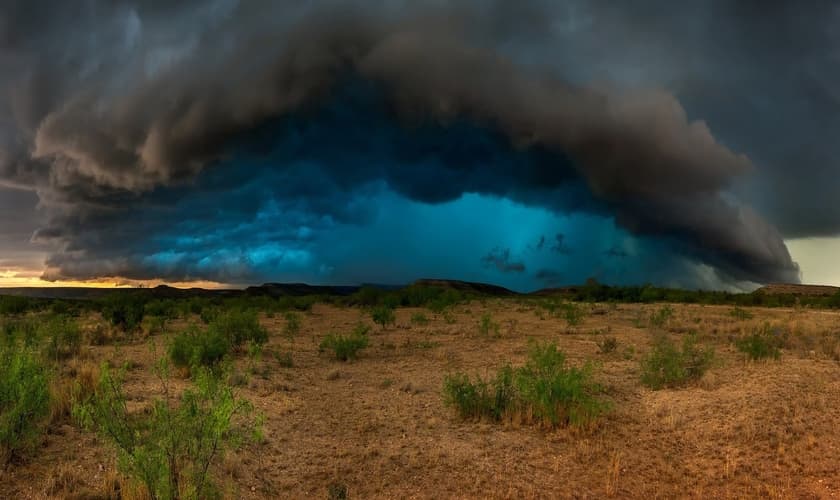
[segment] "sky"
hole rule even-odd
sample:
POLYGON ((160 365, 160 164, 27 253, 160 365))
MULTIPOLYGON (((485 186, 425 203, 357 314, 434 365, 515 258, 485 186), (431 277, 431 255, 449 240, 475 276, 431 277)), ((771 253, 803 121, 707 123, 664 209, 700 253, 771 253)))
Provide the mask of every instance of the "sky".
POLYGON ((748 290, 770 282, 802 282, 840 285, 840 235, 838 135, 840 131, 840 9, 831 1, 775 2, 708 0, 687 5, 654 0, 621 4, 599 0, 431 0, 269 1, 9 0, 0 7, 0 286, 232 286, 291 281, 318 284, 404 284, 420 278, 451 278, 495 283, 522 291, 582 282, 590 277, 609 284, 652 284, 689 288, 748 290))

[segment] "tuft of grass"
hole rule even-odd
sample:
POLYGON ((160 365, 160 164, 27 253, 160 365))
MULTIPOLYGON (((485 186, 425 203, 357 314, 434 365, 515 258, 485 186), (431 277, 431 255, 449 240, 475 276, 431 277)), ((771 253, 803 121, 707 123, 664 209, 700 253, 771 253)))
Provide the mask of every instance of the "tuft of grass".
POLYGON ((500 326, 497 322, 493 321, 492 317, 489 313, 484 313, 481 317, 479 321, 478 328, 479 334, 484 337, 498 337, 500 334, 500 326))
POLYGON ((714 357, 714 352, 712 348, 705 349, 698 344, 696 334, 690 334, 684 338, 681 348, 672 343, 666 336, 662 335, 657 339, 652 351, 640 361, 642 384, 654 390, 683 386, 702 377, 705 372, 710 368, 714 357))
POLYGON ((75 356, 79 353, 82 339, 81 331, 75 319, 68 316, 58 315, 46 319, 38 326, 39 334, 46 339, 45 353, 48 358, 54 361, 58 361, 75 356))
POLYGON ((43 424, 50 411, 50 379, 48 370, 30 349, 14 344, 6 344, 0 350, 0 465, 6 466, 10 461, 35 447, 43 429, 43 424))
POLYGON ((596 342, 598 346, 600 354, 609 354, 617 350, 618 344, 618 340, 614 337, 607 337, 602 340, 596 342))
POLYGON ((231 349, 230 339, 218 330, 201 331, 196 326, 192 325, 174 337, 169 347, 169 355, 174 365, 180 368, 189 368, 193 366, 218 367, 229 353, 231 349))
POLYGON ((570 327, 578 326, 582 323, 585 317, 585 312, 578 304, 571 302, 565 302, 561 304, 561 312, 562 316, 570 327))
POLYGON ((369 343, 369 339, 365 330, 358 326, 350 335, 342 335, 334 333, 328 334, 323 340, 319 346, 319 351, 332 350, 337 360, 346 361, 356 358, 360 350, 366 348, 369 343))
POLYGON ((669 305, 664 305, 655 311, 651 314, 649 322, 651 327, 658 328, 663 328, 674 315, 674 309, 669 305))
POLYGON ((485 380, 480 377, 473 379, 462 373, 447 375, 444 380, 444 402, 457 410, 461 417, 467 419, 489 419, 496 422, 516 415, 527 421, 541 424, 547 427, 569 426, 578 428, 590 426, 609 408, 609 404, 599 399, 601 388, 593 379, 591 365, 587 364, 582 367, 568 366, 564 353, 558 350, 554 344, 534 344, 525 365, 517 368, 508 365, 501 368, 493 379, 485 380))
POLYGON ((140 414, 129 414, 126 405, 127 398, 123 388, 124 372, 115 373, 105 364, 100 371, 100 378, 95 393, 74 406, 73 415, 84 427, 94 429, 116 450, 119 470, 144 487, 149 498, 219 498, 221 492, 211 472, 213 464, 222 462, 227 451, 237 448, 246 441, 261 441, 261 418, 254 415, 253 405, 245 399, 238 398, 225 375, 219 376, 205 369, 197 369, 194 375, 194 386, 186 389, 177 398, 173 395, 165 359, 157 364, 157 374, 161 384, 161 397, 154 400, 151 411, 140 414))
POLYGON ((388 326, 394 324, 396 320, 394 309, 387 305, 381 305, 372 309, 370 312, 371 317, 373 321, 384 329, 388 326))
POLYGON ((327 496, 328 500, 345 500, 349 498, 348 493, 348 489, 347 485, 341 482, 331 482, 327 487, 327 496))
POLYGON ((294 365, 292 355, 292 353, 287 351, 288 352, 275 352, 275 358, 278 363, 281 367, 288 368, 292 368, 294 365))
POLYGON ((780 336, 774 334, 767 324, 762 327, 754 330, 751 334, 735 340, 735 346, 741 352, 750 360, 755 361, 769 359, 779 360, 781 356, 781 348, 782 340, 780 336))
POLYGON ((301 326, 300 314, 293 311, 288 311, 283 314, 286 323, 283 332, 286 337, 290 340, 293 340, 296 335, 300 332, 301 326))
POLYGON ((743 321, 753 319, 754 316, 752 312, 740 307, 735 307, 729 311, 729 315, 737 320, 743 321))
POLYGON ((416 312, 411 317, 411 324, 419 326, 424 326, 429 323, 429 319, 425 314, 421 312, 416 312))

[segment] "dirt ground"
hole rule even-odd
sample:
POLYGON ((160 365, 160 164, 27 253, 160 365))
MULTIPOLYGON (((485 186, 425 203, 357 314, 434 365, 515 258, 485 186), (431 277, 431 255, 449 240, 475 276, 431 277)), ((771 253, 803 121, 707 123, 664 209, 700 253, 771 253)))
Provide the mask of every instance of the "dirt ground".
MULTIPOLYGON (((326 498, 330 483, 345 484, 351 498, 840 498, 840 312, 799 309, 748 309, 754 318, 736 317, 731 306, 673 305, 675 315, 663 328, 675 338, 695 330, 704 344, 715 346, 716 365, 697 383, 683 389, 649 390, 639 383, 639 359, 651 348, 652 329, 644 320, 661 305, 624 305, 584 304, 586 319, 575 328, 519 300, 495 300, 458 306, 450 319, 422 310, 431 321, 425 326, 412 325, 410 318, 420 309, 398 309, 396 327, 372 327, 370 346, 354 362, 339 362, 317 348, 327 332, 348 332, 360 321, 371 322, 359 309, 317 305, 302 317, 302 329, 291 347, 294 367, 282 367, 271 353, 290 350, 282 316, 262 318, 272 337, 257 369, 238 390, 265 415, 265 441, 229 454, 216 472, 231 498, 326 498), (591 431, 554 430, 462 420, 442 402, 443 375, 457 371, 487 375, 505 363, 521 364, 527 357, 529 339, 555 341, 575 365, 591 359, 613 409, 591 431), (732 339, 767 322, 790 333, 780 361, 747 363, 732 344, 732 339), (479 335, 478 323, 486 312, 501 326, 498 339, 479 335), (615 336, 619 347, 610 354, 599 353, 598 340, 615 336)), ((100 498, 116 477, 114 452, 95 436, 66 422, 51 427, 40 450, 29 461, 0 472, 0 498, 100 498)), ((159 385, 151 371, 155 357, 165 353, 166 334, 121 345, 89 346, 72 364, 132 361, 126 385, 132 403, 142 407, 155 395, 159 385)), ((239 369, 245 374, 248 359, 239 359, 239 369)))

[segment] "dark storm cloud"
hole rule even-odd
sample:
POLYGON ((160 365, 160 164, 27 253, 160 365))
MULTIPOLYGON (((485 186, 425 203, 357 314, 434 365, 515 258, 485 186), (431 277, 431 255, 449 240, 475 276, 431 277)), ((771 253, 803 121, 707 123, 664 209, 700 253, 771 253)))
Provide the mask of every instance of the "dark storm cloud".
POLYGON ((521 273, 525 271, 525 265, 521 262, 512 260, 510 249, 497 247, 492 250, 482 257, 481 260, 482 265, 488 268, 494 268, 494 269, 504 273, 521 273))
MULTIPOLYGON (((600 2, 392 2, 222 2, 12 2, 0 13, 0 85, 6 97, 0 105, 0 183, 37 188, 49 220, 35 239, 63 246, 49 258, 49 277, 231 277, 252 272, 253 261, 214 274, 210 265, 185 264, 186 259, 149 258, 176 226, 187 239, 211 252, 223 248, 204 223, 226 221, 225 239, 272 201, 287 220, 329 229, 332 220, 362 224, 370 210, 360 201, 377 182, 413 200, 439 204, 473 191, 563 212, 581 211, 613 215, 618 225, 634 234, 667 239, 673 251, 716 267, 723 276, 738 281, 798 281, 798 270, 776 229, 732 193, 733 183, 756 170, 750 159, 718 141, 704 121, 690 119, 678 98, 654 79, 639 86, 595 84, 600 74, 582 74, 580 69, 613 60, 607 42, 618 53, 662 53, 664 65, 696 47, 698 33, 708 33, 708 26, 687 31, 672 50, 659 39, 695 19, 745 19, 751 11, 726 13, 723 1, 682 13, 667 7, 674 23, 650 2, 628 13, 600 2), (304 140, 320 127, 331 132, 317 145, 304 140), (358 111, 373 96, 369 117, 358 111), (544 47, 556 47, 556 53, 539 56, 544 47), (548 60, 570 63, 555 68, 548 60)), ((270 259, 305 259, 290 221, 289 227, 260 241, 290 241, 291 249, 270 259)), ((679 80, 678 94, 700 110, 705 79, 679 80)), ((736 44, 751 45, 724 22, 736 44)), ((799 55, 799 49, 788 49, 782 56, 799 55)), ((676 82, 682 74, 662 77, 676 82)))
POLYGON ((562 283, 564 278, 564 274, 556 270, 548 269, 539 269, 535 274, 535 278, 541 282, 546 285, 557 285, 562 283))
POLYGON ((565 242, 565 235, 561 233, 557 233, 555 236, 555 241, 551 248, 552 252, 563 255, 568 255, 571 253, 571 249, 565 242))

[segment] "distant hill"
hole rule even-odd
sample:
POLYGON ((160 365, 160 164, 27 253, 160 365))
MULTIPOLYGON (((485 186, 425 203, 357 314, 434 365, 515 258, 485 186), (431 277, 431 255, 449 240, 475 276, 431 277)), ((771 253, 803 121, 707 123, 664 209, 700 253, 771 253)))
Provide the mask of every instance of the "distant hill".
POLYGON ((414 282, 413 285, 430 287, 447 288, 465 292, 472 292, 485 295, 498 296, 505 296, 518 295, 518 293, 497 285, 473 282, 469 282, 457 280, 439 279, 421 279, 414 282))
POLYGON ((840 287, 821 285, 787 284, 769 284, 758 289, 755 293, 762 293, 770 295, 780 295, 785 294, 807 296, 831 296, 840 292, 840 287))
POLYGON ((361 286, 334 286, 312 285, 301 283, 267 283, 262 285, 249 287, 244 290, 244 293, 248 295, 266 295, 275 297, 284 296, 327 295, 336 295, 343 296, 350 295, 358 290, 361 286))

